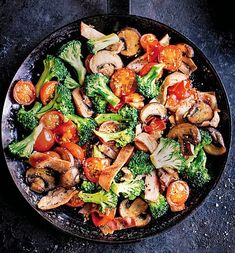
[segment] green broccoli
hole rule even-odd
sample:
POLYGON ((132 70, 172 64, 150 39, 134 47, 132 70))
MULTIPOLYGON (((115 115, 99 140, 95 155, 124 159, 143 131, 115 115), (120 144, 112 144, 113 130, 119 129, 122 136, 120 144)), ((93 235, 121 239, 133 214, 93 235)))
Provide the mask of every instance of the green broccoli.
POLYGON ((85 180, 84 180, 81 185, 81 190, 85 192, 86 193, 93 193, 96 189, 96 185, 93 183, 89 181, 85 180))
POLYGON ((151 69, 148 74, 143 77, 141 77, 137 75, 136 79, 137 79, 138 88, 137 88, 140 93, 144 96, 151 99, 157 97, 158 93, 159 95, 160 87, 158 83, 156 83, 156 79, 158 78, 162 71, 165 65, 163 64, 155 64, 151 69))
POLYGON ((123 147, 127 145, 127 144, 132 142, 134 138, 135 135, 132 128, 127 128, 123 130, 118 132, 113 133, 101 132, 94 130, 94 132, 97 136, 102 138, 105 142, 112 141, 112 140, 116 142, 116 146, 119 147, 123 147))
POLYGON ((27 111, 25 110, 24 106, 21 107, 17 114, 17 122, 26 130, 33 130, 38 124, 38 119, 36 115, 40 110, 42 108, 42 104, 38 102, 36 102, 33 107, 33 108, 27 111))
POLYGON ((109 79, 105 75, 99 74, 94 74, 86 76, 85 82, 86 86, 85 85, 86 95, 92 98, 97 96, 97 95, 101 97, 104 100, 111 104, 111 105, 116 106, 120 101, 120 99, 114 95, 110 88, 108 86, 109 79))
POLYGON ((134 176, 135 177, 138 175, 147 174, 151 172, 154 168, 153 164, 152 164, 150 159, 150 155, 142 151, 137 150, 136 152, 131 159, 128 165, 128 166, 130 170, 134 176))
POLYGON ((104 213, 106 208, 115 208, 117 205, 118 199, 116 195, 112 192, 111 191, 107 192, 103 190, 100 191, 95 193, 85 193, 81 191, 79 192, 78 196, 86 203, 94 203, 100 205, 101 211, 102 212, 104 213))
POLYGON ((51 55, 47 55, 46 60, 45 58, 43 62, 44 66, 44 70, 39 79, 35 87, 36 89, 36 94, 38 98, 39 94, 39 93, 42 87, 46 82, 51 80, 53 78, 57 78, 57 79, 59 82, 64 80, 69 74, 69 73, 63 62, 58 58, 51 55))
POLYGON ((21 157, 29 158, 33 151, 34 145, 37 138, 41 132, 43 128, 43 127, 42 123, 35 128, 34 129, 32 133, 24 139, 18 142, 10 144, 8 147, 10 152, 14 155, 21 157))
POLYGON ((95 120, 97 123, 99 125, 106 121, 110 120, 115 121, 120 121, 125 123, 129 126, 134 128, 137 124, 138 120, 138 110, 135 108, 125 105, 125 106, 121 108, 118 112, 119 113, 113 113, 99 114, 95 119, 95 120))
POLYGON ((156 202, 148 201, 148 202, 150 210, 151 213, 153 218, 156 219, 164 215, 167 211, 169 207, 168 202, 167 204, 166 198, 162 195, 160 193, 158 202, 154 203, 156 202))
POLYGON ((105 113, 106 111, 106 109, 108 102, 103 99, 99 96, 95 96, 91 99, 92 101, 92 103, 94 107, 95 112, 98 114, 105 113))
POLYGON ((119 37, 114 33, 113 33, 109 35, 105 35, 103 36, 98 38, 90 39, 87 42, 88 48, 91 53, 95 54, 99 51, 109 46, 118 42, 119 42, 119 37))
POLYGON ((120 196, 120 192, 122 194, 124 198, 128 198, 129 200, 133 200, 141 194, 145 187, 144 182, 143 180, 134 180, 130 182, 127 182, 126 181, 119 183, 113 182, 111 186, 111 190, 118 196, 120 196))
POLYGON ((71 120, 76 124, 80 139, 79 141, 79 145, 83 145, 91 139, 93 134, 93 131, 96 127, 96 122, 91 118, 83 118, 79 116, 72 114, 71 115, 67 115, 67 118, 71 120))
POLYGON ((151 160, 156 169, 166 167, 177 169, 180 172, 184 169, 185 165, 185 160, 181 152, 179 143, 171 139, 164 138, 160 138, 160 142, 155 150, 150 157, 151 160))
POLYGON ((80 85, 80 84, 75 81, 74 79, 69 76, 66 76, 65 80, 64 81, 64 86, 68 88, 69 89, 74 89, 81 86, 80 85))
POLYGON ((83 64, 81 58, 82 58, 81 49, 81 42, 77 40, 73 40, 68 42, 61 47, 59 51, 59 55, 58 56, 63 60, 72 66, 75 70, 77 74, 78 80, 80 85, 82 85, 84 82, 86 71, 86 69, 83 64))
POLYGON ((75 113, 75 109, 72 100, 71 90, 60 84, 56 86, 56 88, 54 98, 37 113, 37 117, 41 117, 44 113, 49 112, 47 111, 57 110, 64 114, 64 115, 71 114, 75 113))

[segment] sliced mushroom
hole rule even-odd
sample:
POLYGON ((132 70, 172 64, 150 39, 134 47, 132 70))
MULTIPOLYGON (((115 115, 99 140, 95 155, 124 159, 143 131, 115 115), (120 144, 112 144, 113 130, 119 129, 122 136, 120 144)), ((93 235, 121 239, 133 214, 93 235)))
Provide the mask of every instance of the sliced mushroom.
POLYGON ((220 117, 218 113, 218 110, 216 110, 215 109, 213 118, 209 121, 205 121, 199 126, 205 127, 210 126, 216 128, 218 127, 220 121, 220 117))
POLYGON ((119 38, 124 42, 124 47, 125 47, 121 52, 122 55, 130 57, 136 55, 140 50, 140 38, 141 36, 139 32, 135 29, 130 27, 127 27, 123 29, 118 33, 119 38))
POLYGON ((138 57, 127 65, 127 68, 137 73, 148 63, 147 55, 145 54, 143 55, 138 57))
POLYGON ((201 92, 197 91, 198 96, 199 100, 200 100, 208 104, 213 109, 211 110, 215 110, 218 109, 216 96, 215 93, 216 92, 201 92))
POLYGON ((184 122, 184 118, 186 117, 189 110, 191 109, 192 105, 193 104, 187 103, 186 103, 182 105, 178 107, 178 108, 175 113, 175 121, 178 123, 182 123, 184 122))
POLYGON ((212 119, 214 114, 212 108, 207 104, 202 101, 200 101, 194 105, 190 110, 187 116, 188 121, 192 123, 193 124, 200 124, 204 122, 204 121, 208 121, 212 119))
POLYGON ((144 123, 145 123, 148 117, 153 116, 160 116, 162 120, 163 119, 166 118, 167 114, 167 110, 166 109, 163 105, 156 102, 152 102, 154 103, 149 103, 146 105, 144 107, 141 111, 140 114, 140 120, 144 123))
POLYGON ((156 173, 156 170, 153 170, 150 174, 146 175, 145 182, 145 199, 149 201, 156 202, 158 201, 159 197, 159 190, 160 184, 159 186, 159 181, 158 177, 156 173))
POLYGON ((111 159, 115 159, 117 158, 118 152, 119 150, 117 149, 115 145, 107 145, 107 143, 104 143, 98 146, 99 150, 107 156, 111 158, 111 159))
POLYGON ((161 86, 160 91, 159 98, 158 98, 161 104, 165 105, 167 97, 167 91, 168 87, 172 86, 177 83, 188 79, 188 75, 186 75, 180 72, 175 72, 173 73, 168 75, 163 82, 161 86))
POLYGON ((157 146, 157 142, 156 142, 155 138, 147 133, 144 132, 135 137, 134 141, 137 148, 138 149, 147 152, 153 153, 157 146))
POLYGON ((35 192, 40 193, 46 192, 55 188, 55 179, 53 171, 50 170, 46 168, 29 168, 26 172, 26 182, 30 185, 30 189, 35 192))
POLYGON ((92 72, 95 73, 100 73, 105 75, 110 76, 114 73, 115 70, 123 67, 123 63, 120 57, 116 54, 110 51, 106 50, 101 50, 91 58, 89 65, 92 72))
POLYGON ((120 216, 124 218, 127 217, 136 217, 143 213, 147 210, 148 206, 148 205, 145 201, 140 198, 136 198, 130 205, 128 199, 123 200, 120 204, 119 209, 120 216))
POLYGON ((179 66, 179 70, 183 73, 187 75, 191 75, 193 72, 197 70, 197 67, 193 60, 190 58, 183 56, 182 59, 182 63, 180 67, 179 66))
POLYGON ((129 182, 133 181, 134 177, 134 176, 130 170, 129 171, 128 167, 124 167, 123 166, 122 171, 124 174, 120 180, 120 181, 124 181, 129 182))
POLYGON ((104 36, 104 34, 98 31, 91 26, 88 25, 83 22, 81 22, 80 27, 81 32, 81 36, 82 36, 88 39, 100 38, 100 37, 104 36))
POLYGON ((222 134, 217 130, 215 128, 209 127, 208 129, 212 137, 214 144, 213 143, 208 145, 204 146, 204 150, 207 151, 205 152, 211 155, 215 155, 215 156, 224 154, 226 152, 226 148, 224 142, 222 134), (216 144, 218 145, 215 145, 216 144))
POLYGON ((89 108, 83 100, 80 90, 80 88, 77 88, 73 90, 72 95, 74 102, 76 110, 77 114, 84 117, 91 117, 93 115, 93 111, 89 108))
POLYGON ((73 167, 71 169, 66 172, 61 174, 60 179, 60 185, 65 188, 70 188, 74 186, 78 183, 79 183, 80 179, 79 176, 79 172, 77 168, 73 167))
POLYGON ((194 57, 194 51, 192 47, 187 44, 183 43, 180 43, 176 45, 182 52, 184 56, 185 55, 190 58, 194 57))
POLYGON ((162 46, 168 46, 170 43, 170 39, 171 39, 169 35, 167 33, 160 41, 159 39, 159 44, 162 46))
POLYGON ((65 204, 66 203, 78 192, 76 189, 72 189, 66 190, 66 189, 62 187, 59 187, 54 190, 49 192, 48 193, 47 195, 41 198, 37 205, 39 209, 44 210, 48 210, 53 209, 65 204))
POLYGON ((33 167, 42 168, 48 167, 60 173, 68 171, 71 167, 71 162, 56 158, 57 157, 51 157, 51 156, 44 153, 36 152, 35 152, 30 156, 29 160, 29 164, 33 167))
POLYGON ((186 156, 194 154, 193 153, 193 147, 198 144, 201 140, 201 135, 199 129, 194 125, 187 123, 181 123, 183 124, 179 124, 170 129, 169 133, 168 133, 167 137, 173 139, 178 139, 178 140, 180 144, 182 153, 186 156))
POLYGON ((136 128, 135 129, 135 135, 138 136, 142 131, 142 124, 137 124, 136 128))
POLYGON ((161 169, 158 169, 158 173, 160 184, 161 192, 164 192, 171 182, 172 182, 179 179, 179 177, 178 172, 170 168, 165 168, 161 169))
POLYGON ((116 54, 119 54, 124 48, 124 43, 121 41, 118 42, 107 47, 105 48, 110 51, 111 51, 116 54))

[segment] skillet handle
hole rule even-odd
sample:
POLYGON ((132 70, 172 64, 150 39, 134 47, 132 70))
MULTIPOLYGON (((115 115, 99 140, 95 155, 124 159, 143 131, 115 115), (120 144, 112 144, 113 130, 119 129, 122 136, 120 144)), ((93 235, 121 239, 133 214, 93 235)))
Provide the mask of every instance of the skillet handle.
POLYGON ((130 7, 131 1, 129 0, 107 0, 107 12, 108 14, 112 14, 129 15, 130 13, 130 7))

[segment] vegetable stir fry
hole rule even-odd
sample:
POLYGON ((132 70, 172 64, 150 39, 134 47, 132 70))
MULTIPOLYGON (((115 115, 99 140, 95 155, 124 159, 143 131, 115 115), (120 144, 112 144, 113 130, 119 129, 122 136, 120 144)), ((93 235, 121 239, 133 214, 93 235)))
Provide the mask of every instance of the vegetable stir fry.
POLYGON ((25 132, 24 138, 9 144, 9 150, 12 155, 22 158, 30 165, 26 172, 26 181, 30 189, 42 197, 36 206, 42 210, 48 210, 62 206, 66 208, 75 208, 85 221, 89 220, 105 234, 111 234, 118 230, 145 226, 152 220, 158 219, 170 212, 179 212, 187 208, 187 201, 190 196, 190 189, 200 189, 210 182, 211 175, 207 167, 207 157, 211 155, 222 155, 227 151, 222 136, 217 129, 220 119, 216 96, 214 91, 200 92, 189 77, 198 68, 193 60, 194 52, 192 47, 183 43, 174 45, 170 44, 170 37, 167 33, 162 39, 153 34, 140 34, 135 28, 127 27, 116 33, 106 35, 81 21, 81 36, 87 39, 87 48, 90 54, 83 55, 81 42, 77 40, 69 41, 61 47, 56 55, 47 55, 42 63, 44 69, 35 85, 29 80, 19 80, 14 87, 13 94, 15 101, 21 106, 16 115, 16 121, 25 132))

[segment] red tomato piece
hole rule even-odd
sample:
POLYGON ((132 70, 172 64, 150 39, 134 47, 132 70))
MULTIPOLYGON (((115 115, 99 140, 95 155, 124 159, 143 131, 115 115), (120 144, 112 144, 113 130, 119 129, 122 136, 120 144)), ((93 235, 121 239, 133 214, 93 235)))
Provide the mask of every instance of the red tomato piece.
POLYGON ((124 99, 123 101, 123 97, 122 97, 119 103, 117 104, 119 105, 114 106, 110 104, 108 104, 107 109, 109 111, 114 112, 112 113, 117 113, 125 104, 124 99))
POLYGON ((49 81, 45 83, 40 90, 40 98, 42 102, 43 105, 45 105, 53 98, 55 91, 56 85, 58 85, 58 82, 56 81, 49 81))
POLYGON ((56 141, 57 142, 61 144, 61 143, 66 142, 74 142, 76 143, 79 139, 78 140, 77 129, 76 127, 71 120, 68 121, 56 127, 54 130, 56 141))
POLYGON ((60 145, 65 148, 76 158, 82 163, 85 157, 85 154, 83 149, 78 145, 72 142, 65 142, 60 145))
POLYGON ((55 141, 54 135, 52 131, 48 129, 44 128, 43 129, 37 138, 34 145, 34 150, 38 151, 39 152, 45 152, 51 149, 52 146, 54 145, 55 141))
POLYGON ((85 204, 84 201, 79 198, 78 194, 75 194, 66 204, 67 206, 72 207, 74 208, 83 206, 85 204))
POLYGON ((157 131, 162 131, 166 128, 166 124, 165 120, 160 119, 160 118, 155 117, 150 121, 149 125, 145 126, 144 127, 144 131, 148 133, 153 134, 157 131))
POLYGON ((53 151, 48 151, 44 153, 46 153, 46 154, 54 158, 57 158, 61 159, 61 157, 57 152, 53 151))
POLYGON ((186 99, 187 98, 191 96, 193 90, 191 90, 191 81, 189 80, 185 80, 180 82, 179 82, 168 88, 168 95, 173 96, 171 95, 175 95, 178 100, 186 99))
POLYGON ((106 225, 109 221, 113 220, 115 216, 116 210, 115 208, 111 209, 107 209, 105 213, 104 214, 100 212, 97 210, 95 210, 95 211, 91 213, 91 217, 94 225, 97 226, 102 226, 106 225))
POLYGON ((143 49, 146 50, 148 49, 146 48, 154 42, 152 41, 157 41, 157 39, 155 35, 150 33, 149 34, 145 34, 141 36, 140 41, 140 43, 143 49))
POLYGON ((64 118, 63 114, 57 111, 51 111, 46 113, 41 117, 40 121, 44 126, 45 127, 51 130, 53 130, 58 126, 62 124, 63 124, 64 120, 64 118))
POLYGON ((29 81, 19 80, 15 85, 13 91, 13 96, 16 102, 22 105, 29 105, 34 102, 36 98, 35 87, 32 83, 33 82, 29 81))

